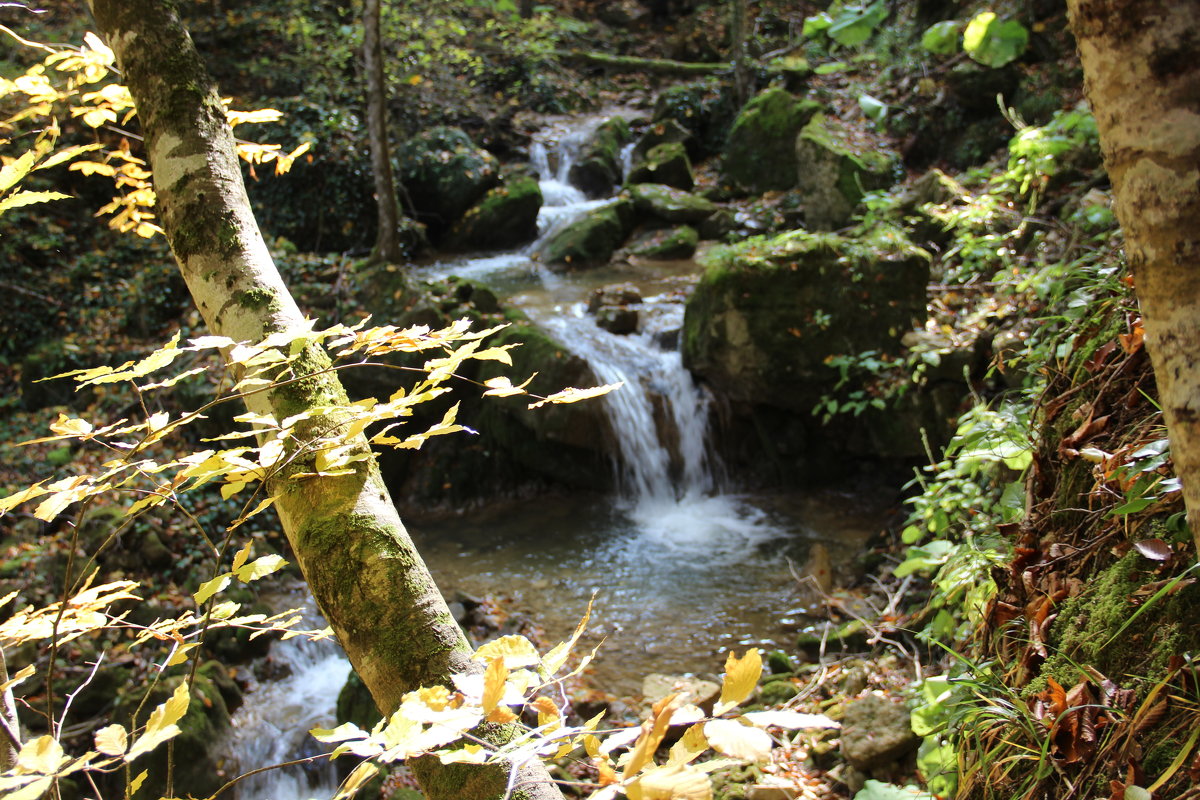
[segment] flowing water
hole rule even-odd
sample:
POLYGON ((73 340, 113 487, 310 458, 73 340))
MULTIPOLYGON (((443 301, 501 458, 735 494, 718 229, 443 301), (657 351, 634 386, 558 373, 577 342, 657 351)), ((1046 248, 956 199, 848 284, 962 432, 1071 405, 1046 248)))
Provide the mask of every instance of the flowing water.
MULTIPOLYGON (((850 562, 879 519, 857 499, 829 496, 745 496, 730 491, 717 459, 706 445, 710 400, 683 367, 677 345, 685 298, 696 277, 693 262, 628 263, 563 275, 551 272, 533 257, 537 244, 523 250, 445 262, 426 268, 427 278, 457 276, 484 281, 574 353, 586 359, 601 382, 625 385, 603 399, 621 450, 613 458, 620 488, 618 497, 540 499, 524 507, 416 527, 411 533, 442 590, 497 597, 514 613, 528 614, 554 642, 568 637, 594 595, 593 619, 581 648, 603 643, 592 674, 598 688, 618 694, 636 693, 646 673, 719 671, 720 655, 729 648, 785 646, 800 623, 794 564, 803 561, 812 542, 823 542, 835 563, 850 562), (642 292, 639 332, 619 337, 600 329, 585 306, 596 287, 631 282, 642 292)), ((332 724, 334 702, 348 669, 338 652, 294 641, 276 645, 272 655, 291 664, 291 676, 258 689, 234 718, 238 734, 233 745, 242 769, 298 757, 309 727, 332 724)), ((548 130, 530 149, 545 201, 538 220, 542 239, 608 200, 588 200, 565 179, 589 127, 548 130)), ((332 775, 291 770, 258 775, 238 792, 241 800, 320 796, 332 775)))

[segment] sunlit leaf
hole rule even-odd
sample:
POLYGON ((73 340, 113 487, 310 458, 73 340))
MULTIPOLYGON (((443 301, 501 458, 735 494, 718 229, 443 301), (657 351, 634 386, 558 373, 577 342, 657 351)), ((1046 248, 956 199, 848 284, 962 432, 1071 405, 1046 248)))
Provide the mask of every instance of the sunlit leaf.
POLYGON ((377 775, 379 768, 370 761, 363 761, 356 766, 338 788, 337 792, 333 796, 332 800, 346 800, 351 797, 377 775))
POLYGON ((556 646, 549 651, 542 660, 542 666, 547 676, 554 675, 565 663, 571 650, 579 640, 590 618, 594 600, 594 596, 589 599, 588 605, 570 640, 556 646))
POLYGON ((744 719, 759 727, 778 727, 790 730, 811 729, 833 729, 841 727, 840 723, 822 714, 814 714, 804 713, 787 710, 767 710, 769 711, 748 712, 743 715, 744 719))
POLYGON ((481 661, 490 662, 497 658, 503 658, 504 666, 509 670, 521 667, 534 666, 540 663, 541 659, 536 648, 526 637, 518 635, 507 635, 481 645, 472 657, 481 661))
POLYGON ((239 568, 234 571, 239 580, 247 583, 276 572, 288 563, 283 557, 277 554, 270 554, 261 557, 239 568))
POLYGON ((643 775, 626 787, 626 793, 630 800, 712 800, 712 789, 710 780, 705 772, 689 765, 669 764, 648 769, 643 775))
POLYGON ((127 732, 121 724, 111 724, 102 728, 95 733, 95 747, 101 753, 111 756, 121 756, 125 753, 128 742, 127 732))
POLYGON ((61 745, 53 736, 44 735, 28 741, 22 746, 17 756, 17 767, 24 772, 51 775, 55 774, 68 759, 61 745))
POLYGON ((760 728, 744 725, 735 720, 715 719, 704 723, 704 734, 710 746, 721 754, 748 761, 761 762, 769 757, 772 744, 770 736, 760 728))
POLYGON ((713 712, 714 716, 719 716, 735 707, 748 698, 755 688, 762 672, 762 659, 757 649, 752 648, 740 659, 731 651, 727 658, 725 666, 726 673, 724 678, 719 702, 715 706, 713 712))
POLYGON ((527 408, 534 409, 549 404, 567 404, 602 396, 623 386, 624 382, 594 387, 586 389, 568 388, 547 397, 537 402, 530 404, 527 408))
POLYGON ((203 605, 217 593, 223 590, 228 586, 232 579, 231 573, 225 573, 207 581, 203 582, 193 596, 198 605, 203 605))
POLYGON ((189 704, 189 690, 186 682, 181 681, 174 691, 171 698, 153 710, 142 735, 134 743, 126 755, 125 760, 130 763, 139 756, 149 752, 164 742, 177 735, 180 731, 177 725, 187 711, 189 704))

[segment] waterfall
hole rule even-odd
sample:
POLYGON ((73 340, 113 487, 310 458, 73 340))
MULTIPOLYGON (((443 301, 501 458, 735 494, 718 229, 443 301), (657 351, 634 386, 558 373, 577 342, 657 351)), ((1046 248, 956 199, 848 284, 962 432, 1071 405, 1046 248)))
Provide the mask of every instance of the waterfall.
MULTIPOLYGON (((284 676, 276 680, 264 680, 246 695, 244 704, 233 715, 231 732, 224 744, 224 749, 234 763, 238 773, 326 752, 326 747, 315 741, 308 733, 314 727, 333 728, 337 697, 349 674, 350 666, 339 646, 331 638, 315 642, 297 637, 273 643, 269 658, 284 676)), ((284 800, 332 796, 339 783, 335 768, 328 760, 320 759, 308 764, 275 769, 249 777, 236 784, 236 800, 284 800)), ((279 601, 284 607, 313 606, 312 598, 305 592, 290 593, 279 601)), ((305 613, 305 626, 320 627, 326 624, 316 613, 305 613)))

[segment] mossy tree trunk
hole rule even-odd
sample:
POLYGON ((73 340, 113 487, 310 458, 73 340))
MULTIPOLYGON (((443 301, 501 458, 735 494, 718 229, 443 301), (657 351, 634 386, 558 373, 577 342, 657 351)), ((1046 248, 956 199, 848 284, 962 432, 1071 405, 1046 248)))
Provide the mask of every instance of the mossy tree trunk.
POLYGON ((1197 59, 1200 0, 1069 0, 1068 7, 1084 70, 1087 92, 1097 120, 1106 168, 1112 181, 1117 215, 1125 234, 1127 254, 1133 273, 1177 474, 1182 479, 1189 524, 1200 555, 1200 63, 1197 59))
POLYGON ((381 47, 381 0, 364 0, 363 23, 364 34, 363 45, 366 91, 369 145, 371 154, 378 222, 375 244, 371 256, 371 261, 396 263, 403 258, 399 240, 399 218, 388 137, 386 95, 386 80, 381 47))
MULTIPOLYGON (((195 47, 171 5, 163 0, 88 0, 99 29, 116 54, 125 82, 135 100, 153 172, 161 222, 187 285, 211 332, 241 341, 256 341, 271 333, 299 327, 304 319, 274 266, 251 211, 223 106, 195 47)), ((471 651, 399 519, 364 438, 353 444, 369 455, 352 476, 318 478, 274 487, 276 506, 289 542, 314 596, 359 675, 384 713, 397 707, 403 694, 420 686, 447 682, 451 673, 472 670, 471 651)), ((323 349, 311 347, 294 368, 310 378, 246 400, 252 411, 283 417, 308 409, 346 403, 345 393, 334 373, 316 374, 330 363, 323 349)), ((413 765, 430 799, 460 800, 503 797, 510 777, 506 768, 443 767, 436 759, 424 758, 413 765)), ((539 761, 522 767, 514 779, 517 797, 562 800, 539 761)), ((504 728, 476 732, 495 741, 511 734, 504 728)), ((338 421, 327 417, 310 421, 311 429, 325 429, 338 421)))

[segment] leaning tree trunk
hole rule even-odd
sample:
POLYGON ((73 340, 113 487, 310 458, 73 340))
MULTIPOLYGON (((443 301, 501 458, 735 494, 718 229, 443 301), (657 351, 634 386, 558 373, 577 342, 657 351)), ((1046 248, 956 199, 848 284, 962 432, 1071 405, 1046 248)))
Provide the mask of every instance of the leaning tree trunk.
POLYGON ((386 83, 381 44, 381 0, 364 0, 363 25, 363 48, 366 85, 368 132, 377 207, 378 225, 375 244, 371 256, 373 262, 399 262, 403 256, 398 238, 399 220, 387 129, 386 83))
MULTIPOLYGON (((114 51, 136 104, 153 170, 160 218, 185 281, 211 332, 241 341, 257 341, 271 333, 296 328, 304 320, 269 256, 251 210, 223 107, 201 59, 177 15, 165 0, 88 0, 98 26, 114 51)), ((471 651, 406 532, 389 497, 373 457, 368 457, 352 476, 312 478, 299 490, 274 492, 283 528, 312 592, 356 670, 384 713, 397 707, 404 693, 421 686, 447 682, 452 673, 472 669, 471 651)), ((294 367, 311 378, 246 400, 252 411, 283 418, 308 409, 345 404, 347 395, 334 374, 315 375, 330 363, 323 349, 311 346, 294 367)), ((434 758, 423 758, 414 766, 428 798, 467 800, 504 797, 509 774, 498 767, 444 767, 434 758)), ((540 800, 562 800, 539 761, 515 776, 518 796, 540 800)), ((324 428, 337 421, 326 418, 311 421, 312 429, 324 428)), ((476 733, 499 738, 510 732, 494 729, 476 733)), ((360 437, 354 444, 369 456, 368 444, 360 437)))
POLYGON ((741 108, 748 99, 750 88, 750 76, 746 53, 747 27, 747 13, 745 0, 734 0, 731 4, 731 25, 732 53, 735 99, 736 107, 741 108))
POLYGON ((1200 0, 1069 0, 1068 7, 1084 70, 1087 91, 1097 122, 1106 168, 1112 181, 1117 215, 1125 234, 1127 256, 1131 265, 1177 474, 1181 478, 1189 525, 1200 556, 1200 61, 1196 59, 1200 0))

